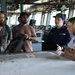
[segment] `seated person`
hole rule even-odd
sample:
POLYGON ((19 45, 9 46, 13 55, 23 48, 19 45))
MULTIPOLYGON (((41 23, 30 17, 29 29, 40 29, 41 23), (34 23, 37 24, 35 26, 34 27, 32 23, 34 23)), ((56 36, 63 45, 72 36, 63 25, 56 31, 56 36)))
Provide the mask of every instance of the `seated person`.
POLYGON ((71 57, 75 57, 75 17, 69 19, 67 24, 67 28, 72 37, 73 37, 67 46, 64 51, 65 51, 65 54, 71 56, 71 57), (72 36, 72 34, 73 34, 73 35, 72 36))
POLYGON ((14 27, 13 26, 12 33, 13 39, 17 33, 24 34, 26 39, 27 39, 29 40, 25 40, 25 41, 22 48, 23 52, 32 52, 33 51, 32 46, 32 41, 35 40, 36 40, 36 33, 33 27, 29 25, 27 25, 27 20, 29 16, 30 15, 26 12, 22 12, 21 14, 20 12, 20 15, 18 19, 19 23, 19 25, 18 25, 14 27))

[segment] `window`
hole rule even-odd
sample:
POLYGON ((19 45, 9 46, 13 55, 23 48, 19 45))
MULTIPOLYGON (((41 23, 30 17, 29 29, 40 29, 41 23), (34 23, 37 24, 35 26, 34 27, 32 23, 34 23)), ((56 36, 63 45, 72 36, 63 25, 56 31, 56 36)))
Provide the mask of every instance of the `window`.
POLYGON ((75 11, 74 9, 73 16, 74 18, 75 16, 75 11))
POLYGON ((45 25, 46 25, 47 15, 47 13, 45 13, 44 24, 45 25))
POLYGON ((18 19, 18 15, 11 15, 13 16, 8 16, 7 24, 10 26, 19 24, 18 19))
POLYGON ((65 11, 66 17, 66 19, 68 19, 69 9, 65 11))
POLYGON ((34 18, 36 21, 35 25, 40 25, 41 17, 42 13, 40 12, 39 12, 35 14, 35 18, 34 18))

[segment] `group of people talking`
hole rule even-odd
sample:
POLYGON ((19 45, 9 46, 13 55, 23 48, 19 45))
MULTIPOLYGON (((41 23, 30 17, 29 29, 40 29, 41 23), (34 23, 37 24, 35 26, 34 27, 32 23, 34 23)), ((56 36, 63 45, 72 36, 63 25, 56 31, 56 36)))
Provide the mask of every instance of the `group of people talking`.
MULTIPOLYGON (((61 13, 56 14, 55 16, 53 16, 55 19, 55 25, 56 23, 55 27, 52 28, 49 33, 47 37, 46 43, 46 47, 48 51, 55 51, 60 55, 62 54, 62 50, 63 52, 64 50, 65 54, 71 53, 70 52, 75 54, 74 51, 75 53, 75 17, 70 18, 67 22, 67 24, 65 24, 66 15, 61 13)), ((7 47, 10 43, 13 38, 14 38, 17 33, 24 34, 26 39, 27 39, 24 43, 22 47, 22 51, 25 52, 33 52, 32 43, 32 41, 37 39, 37 36, 34 28, 31 26, 27 24, 27 20, 29 16, 30 15, 26 12, 24 12, 20 13, 20 14, 18 19, 19 23, 18 25, 12 28, 12 29, 11 31, 9 27, 8 26, 9 34, 8 31, 5 29, 8 29, 4 26, 6 26, 5 21, 5 16, 3 12, 1 10, 0 12, 0 52, 3 52, 7 47)))

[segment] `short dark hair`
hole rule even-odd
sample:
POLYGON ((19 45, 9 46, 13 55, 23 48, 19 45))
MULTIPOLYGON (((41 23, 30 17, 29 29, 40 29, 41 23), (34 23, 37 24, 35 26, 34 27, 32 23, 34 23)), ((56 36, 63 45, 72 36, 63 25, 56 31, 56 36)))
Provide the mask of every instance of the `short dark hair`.
POLYGON ((69 19, 68 22, 71 22, 73 27, 73 32, 74 30, 73 35, 75 35, 75 17, 73 17, 69 19))
POLYGON ((21 12, 19 18, 24 17, 22 16, 27 15, 28 18, 30 15, 30 13, 25 12, 21 12))
POLYGON ((73 17, 68 20, 69 21, 73 24, 75 24, 75 17, 73 17))
POLYGON ((0 13, 4 14, 4 11, 0 11, 0 13))

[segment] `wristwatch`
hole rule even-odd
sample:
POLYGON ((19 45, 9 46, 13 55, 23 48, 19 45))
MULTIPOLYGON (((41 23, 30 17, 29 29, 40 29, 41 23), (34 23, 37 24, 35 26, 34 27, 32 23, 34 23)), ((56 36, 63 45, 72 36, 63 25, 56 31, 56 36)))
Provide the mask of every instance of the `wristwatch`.
POLYGON ((30 36, 28 39, 31 40, 30 36))

